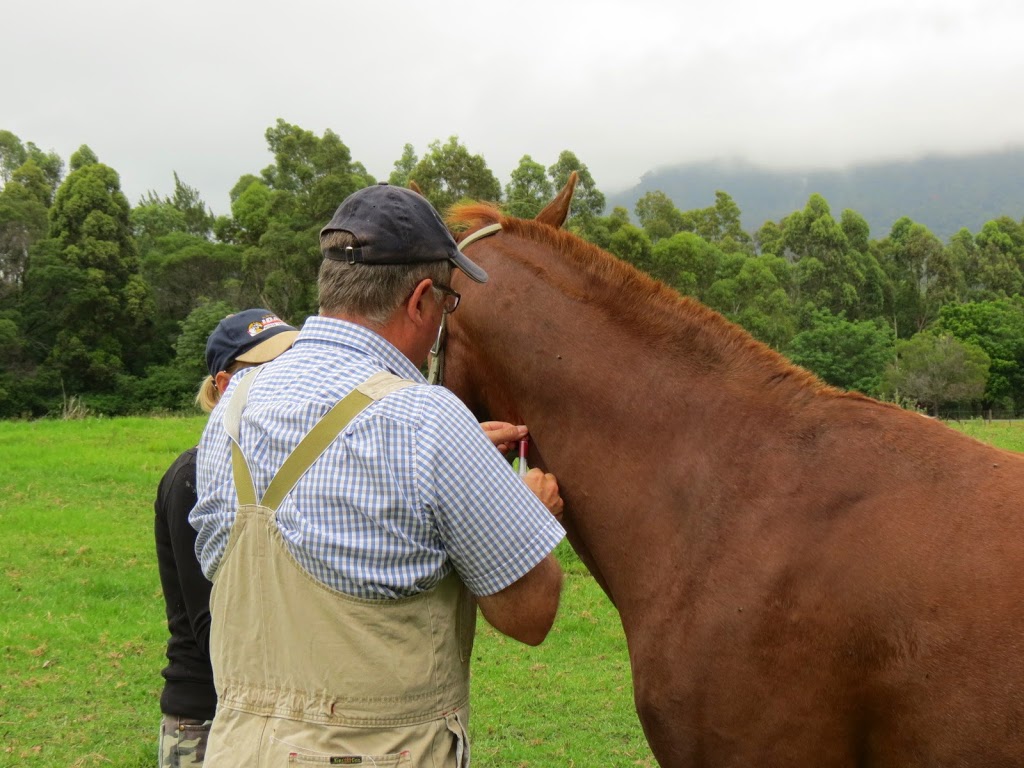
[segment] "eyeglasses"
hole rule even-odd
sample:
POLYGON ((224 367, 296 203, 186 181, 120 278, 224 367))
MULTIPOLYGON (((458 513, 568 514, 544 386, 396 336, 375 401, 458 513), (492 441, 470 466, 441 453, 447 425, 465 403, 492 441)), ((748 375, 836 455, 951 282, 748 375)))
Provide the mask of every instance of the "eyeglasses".
POLYGON ((461 295, 447 286, 436 282, 431 285, 434 289, 443 295, 442 310, 444 314, 450 314, 456 310, 461 300, 461 295))

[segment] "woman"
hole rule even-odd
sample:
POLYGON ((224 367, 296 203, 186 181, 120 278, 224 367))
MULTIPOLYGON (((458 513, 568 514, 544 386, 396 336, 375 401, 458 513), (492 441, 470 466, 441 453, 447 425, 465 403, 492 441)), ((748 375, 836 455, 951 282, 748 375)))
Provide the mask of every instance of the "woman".
MULTIPOLYGON (((180 768, 203 765, 207 737, 216 706, 216 696, 209 656, 210 613, 208 604, 211 585, 203 575, 194 551, 196 532, 187 521, 189 513, 196 502, 196 450, 194 446, 180 455, 167 471, 159 484, 155 507, 155 535, 160 577, 166 605, 167 623, 170 634, 166 654, 169 662, 162 672, 165 682, 161 698, 162 721, 159 754, 161 768, 180 768)), ((212 411, 236 371, 271 361, 290 347, 299 332, 266 309, 249 309, 222 319, 208 339, 206 357, 209 375, 201 385, 196 401, 207 413, 212 411)))

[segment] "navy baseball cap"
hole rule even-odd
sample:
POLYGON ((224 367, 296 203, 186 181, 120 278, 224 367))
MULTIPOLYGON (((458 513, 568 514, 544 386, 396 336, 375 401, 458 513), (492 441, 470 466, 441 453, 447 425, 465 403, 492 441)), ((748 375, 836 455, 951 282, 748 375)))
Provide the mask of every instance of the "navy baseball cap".
POLYGON ((487 273, 463 254, 437 212, 423 196, 411 190, 382 182, 353 193, 341 203, 330 222, 321 231, 321 238, 326 232, 341 231, 350 233, 359 245, 349 248, 328 248, 322 253, 325 258, 352 263, 377 264, 410 264, 449 260, 477 283, 485 283, 488 278, 487 273))
POLYGON ((274 312, 260 308, 254 308, 230 315, 221 320, 209 337, 206 348, 206 362, 211 376, 226 370, 236 361, 257 364, 270 361, 291 347, 298 333, 297 329, 281 320, 274 312))

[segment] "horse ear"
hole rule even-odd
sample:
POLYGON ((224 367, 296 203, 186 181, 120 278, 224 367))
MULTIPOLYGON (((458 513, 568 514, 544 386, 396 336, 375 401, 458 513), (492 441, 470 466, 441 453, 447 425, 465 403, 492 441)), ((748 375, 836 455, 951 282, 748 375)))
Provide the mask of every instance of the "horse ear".
POLYGON ((410 179, 408 183, 408 188, 413 191, 420 195, 425 197, 420 187, 416 183, 416 182, 410 179))
POLYGON ((564 224, 568 216, 575 187, 578 181, 578 172, 572 171, 566 184, 554 199, 534 218, 538 221, 559 229, 564 224))

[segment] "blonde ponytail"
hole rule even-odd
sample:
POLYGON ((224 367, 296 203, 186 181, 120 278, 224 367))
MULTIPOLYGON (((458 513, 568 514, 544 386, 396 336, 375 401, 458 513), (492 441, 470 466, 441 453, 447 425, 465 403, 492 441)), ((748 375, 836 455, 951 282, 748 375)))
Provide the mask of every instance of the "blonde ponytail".
POLYGON ((207 413, 211 413, 219 400, 221 395, 216 384, 216 379, 212 376, 207 376, 201 384, 195 400, 196 404, 200 407, 207 413))

